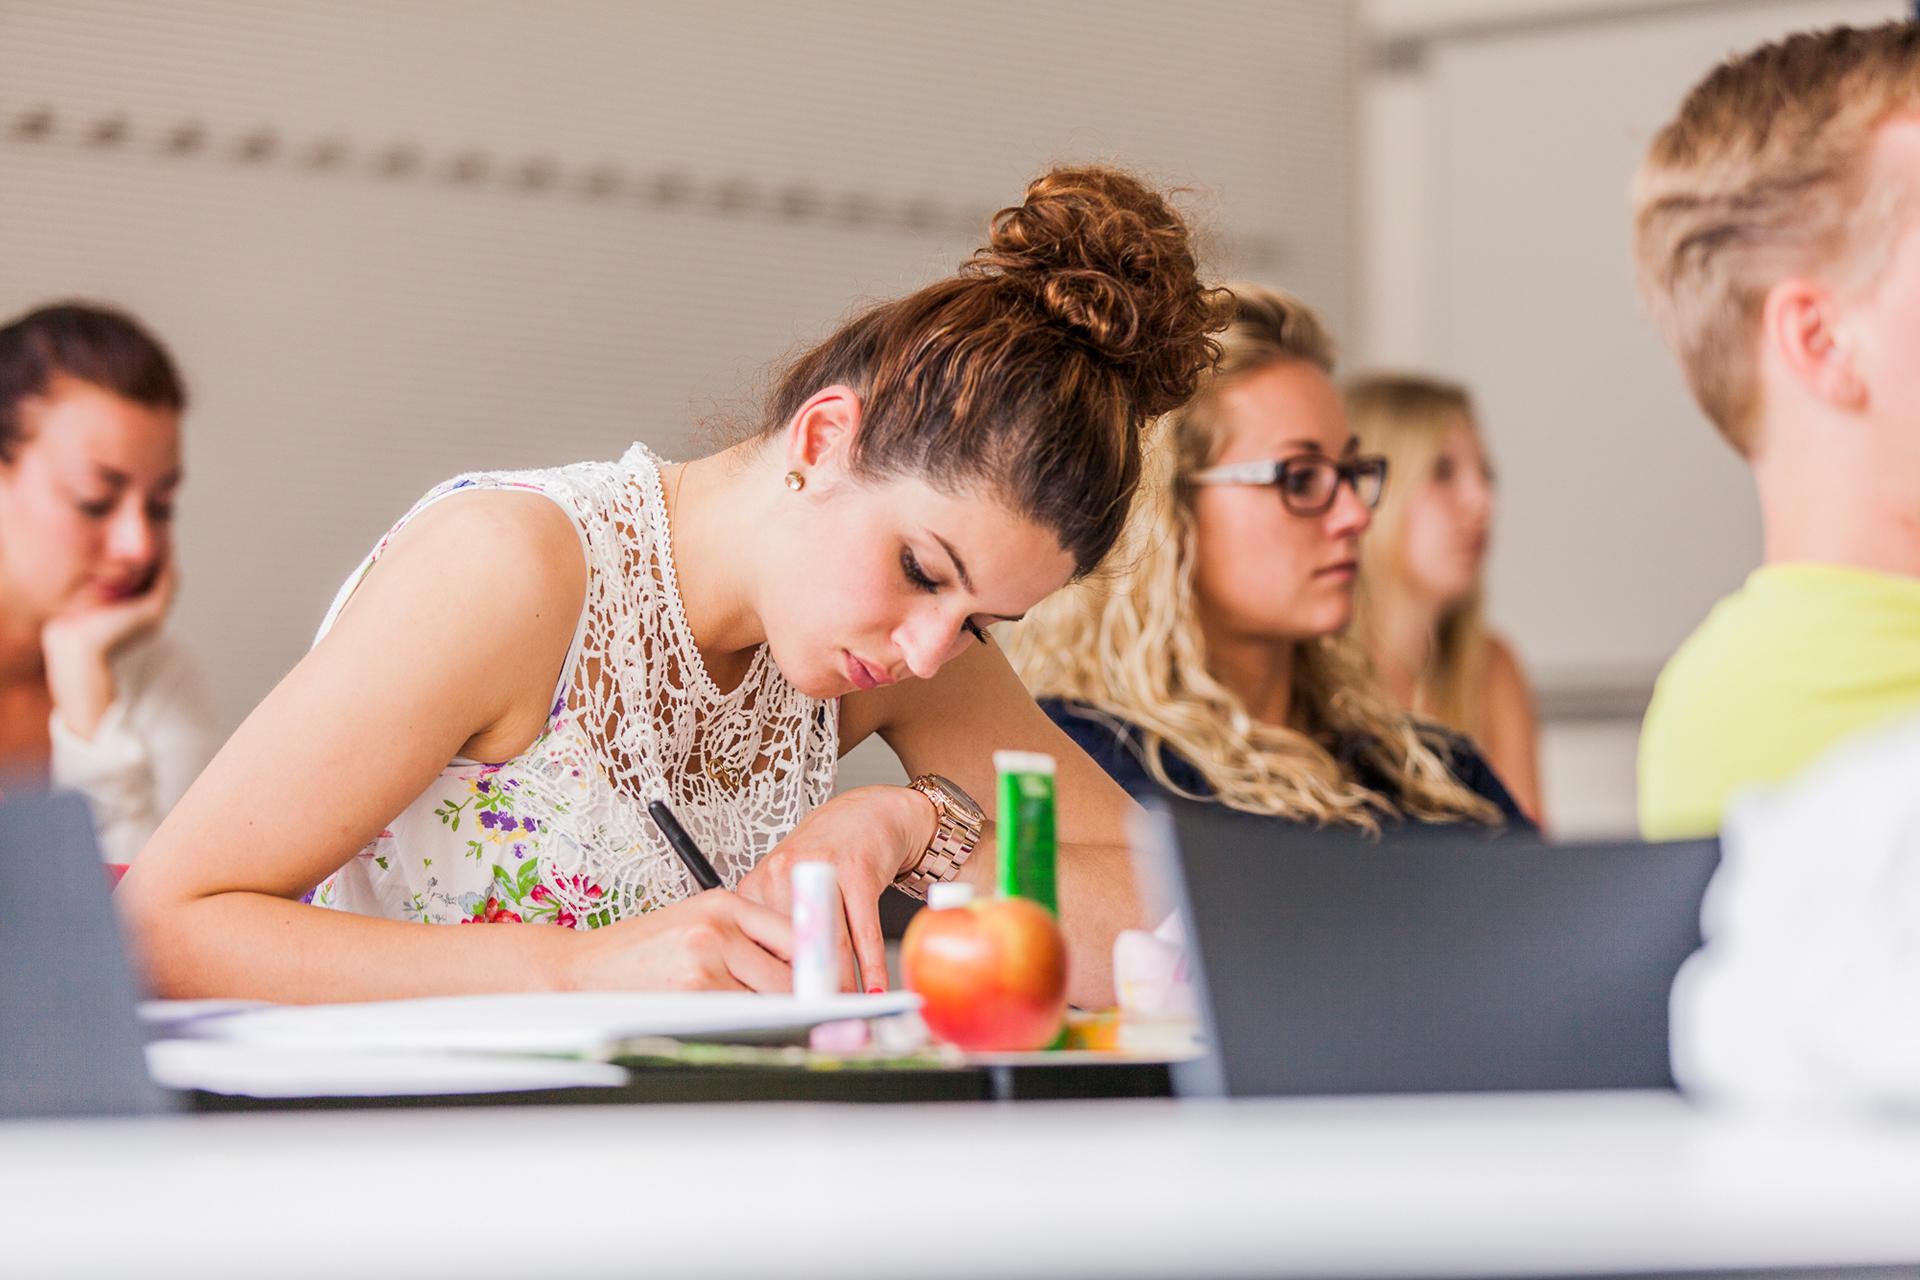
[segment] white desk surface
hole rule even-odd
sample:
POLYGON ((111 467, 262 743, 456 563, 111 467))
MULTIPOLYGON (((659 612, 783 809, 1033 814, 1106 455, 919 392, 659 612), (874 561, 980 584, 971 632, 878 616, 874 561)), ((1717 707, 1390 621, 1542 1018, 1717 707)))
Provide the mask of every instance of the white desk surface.
POLYGON ((1150 1101, 893 1106, 767 1105, 534 1108, 210 1115, 140 1120, 0 1124, 0 1275, 374 1276, 975 1276, 1524 1275, 1895 1264, 1920 1262, 1920 1123, 1735 1118, 1699 1111, 1668 1094, 1589 1094, 1196 1103, 1150 1101))

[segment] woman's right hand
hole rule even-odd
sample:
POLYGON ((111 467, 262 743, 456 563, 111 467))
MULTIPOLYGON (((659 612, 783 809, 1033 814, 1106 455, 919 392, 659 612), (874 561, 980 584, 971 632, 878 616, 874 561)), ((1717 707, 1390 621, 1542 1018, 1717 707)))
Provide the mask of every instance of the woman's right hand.
POLYGON ((574 990, 743 990, 780 994, 791 991, 792 926, 789 917, 723 889, 714 889, 636 918, 576 935, 577 946, 569 947, 559 985, 574 990))
POLYGON ((41 641, 48 688, 55 707, 69 731, 89 740, 117 695, 111 668, 111 657, 128 642, 158 629, 171 607, 177 590, 177 574, 170 560, 161 564, 152 582, 135 595, 110 603, 95 603, 57 615, 43 626, 41 641))

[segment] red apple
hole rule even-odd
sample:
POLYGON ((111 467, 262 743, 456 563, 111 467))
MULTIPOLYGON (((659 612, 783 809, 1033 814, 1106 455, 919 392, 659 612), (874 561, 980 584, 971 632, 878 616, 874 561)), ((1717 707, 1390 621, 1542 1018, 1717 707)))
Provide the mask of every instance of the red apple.
POLYGON ((902 943, 902 968, 907 987, 923 997, 922 1017, 934 1036, 967 1050, 1035 1050, 1052 1045, 1060 1033, 1066 1006, 1067 955, 1063 936, 1054 915, 1034 901, 1016 897, 968 902, 963 906, 921 910, 909 925, 902 943))

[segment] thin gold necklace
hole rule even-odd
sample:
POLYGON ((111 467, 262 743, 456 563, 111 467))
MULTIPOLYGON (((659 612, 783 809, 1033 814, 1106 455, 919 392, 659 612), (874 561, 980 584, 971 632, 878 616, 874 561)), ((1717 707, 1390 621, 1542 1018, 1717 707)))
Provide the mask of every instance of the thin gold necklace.
MULTIPOLYGON (((711 758, 703 748, 703 772, 712 780, 729 790, 737 790, 745 779, 745 770, 711 758)), ((686 476, 693 463, 687 462, 679 465, 669 502, 668 518, 671 524, 680 513, 680 492, 686 476)))
POLYGON ((692 462, 686 462, 679 465, 676 475, 674 487, 670 498, 668 515, 670 521, 679 513, 679 496, 686 475, 692 466, 692 462))

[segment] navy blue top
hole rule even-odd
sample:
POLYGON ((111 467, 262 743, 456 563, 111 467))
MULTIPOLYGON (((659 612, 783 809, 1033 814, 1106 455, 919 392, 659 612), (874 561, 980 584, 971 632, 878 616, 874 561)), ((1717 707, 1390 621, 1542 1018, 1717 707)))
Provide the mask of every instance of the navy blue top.
MULTIPOLYGON (((1170 795, 1143 764, 1140 730, 1084 705, 1060 699, 1044 698, 1038 704, 1085 752, 1137 800, 1170 795)), ((1522 811, 1483 756, 1467 739, 1428 724, 1422 730, 1460 784, 1500 808, 1509 831, 1534 832, 1538 828, 1522 811)), ((1370 740, 1350 734, 1334 744, 1333 755, 1344 772, 1361 785, 1381 795, 1398 813, 1402 797, 1393 780, 1378 768, 1367 749, 1370 740)), ((1160 754, 1169 779, 1192 796, 1210 797, 1214 790, 1191 762, 1163 743, 1160 754)))

